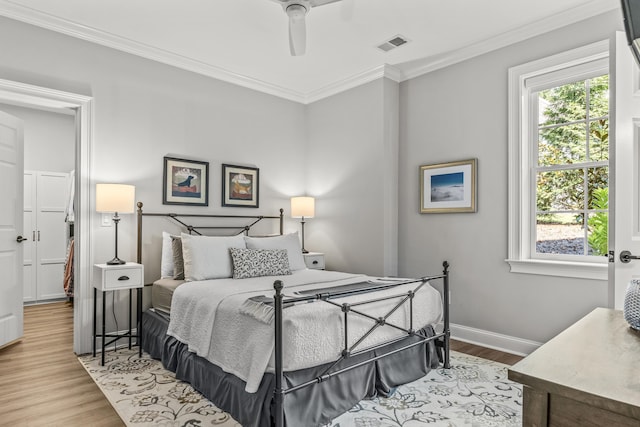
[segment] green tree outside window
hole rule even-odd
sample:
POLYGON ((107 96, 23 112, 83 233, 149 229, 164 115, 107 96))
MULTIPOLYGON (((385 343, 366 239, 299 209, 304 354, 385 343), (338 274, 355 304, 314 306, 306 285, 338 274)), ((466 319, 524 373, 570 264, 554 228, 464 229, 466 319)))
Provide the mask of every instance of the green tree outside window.
POLYGON ((601 255, 607 252, 606 243, 602 243, 602 230, 606 230, 608 222, 609 142, 609 75, 601 76, 548 89, 538 93, 538 158, 536 170, 536 216, 538 224, 553 223, 580 225, 584 231, 582 249, 578 255, 601 255))

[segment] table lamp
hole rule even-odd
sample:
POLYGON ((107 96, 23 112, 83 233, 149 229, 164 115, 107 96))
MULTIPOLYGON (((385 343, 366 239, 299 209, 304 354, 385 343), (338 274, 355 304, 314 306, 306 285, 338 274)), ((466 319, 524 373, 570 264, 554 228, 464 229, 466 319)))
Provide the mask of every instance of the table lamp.
POLYGON ((114 213, 113 220, 115 224, 115 257, 106 263, 108 265, 117 265, 124 264, 127 262, 118 258, 118 224, 121 218, 117 215, 121 213, 129 214, 134 213, 135 191, 135 186, 122 184, 96 184, 96 211, 103 213, 114 213))
POLYGON ((301 229, 302 243, 302 253, 308 253, 304 246, 304 230, 305 218, 313 218, 315 211, 315 200, 313 197, 302 196, 298 197, 291 197, 291 214, 292 218, 301 218, 301 223, 302 231, 301 229))

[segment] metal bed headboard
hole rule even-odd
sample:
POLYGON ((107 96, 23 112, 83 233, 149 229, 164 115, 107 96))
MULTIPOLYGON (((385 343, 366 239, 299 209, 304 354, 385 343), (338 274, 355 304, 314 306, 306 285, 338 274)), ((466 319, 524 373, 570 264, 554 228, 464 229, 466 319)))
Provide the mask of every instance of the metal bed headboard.
POLYGON ((154 217, 164 217, 172 220, 186 229, 191 234, 203 235, 199 230, 229 230, 236 231, 235 235, 243 233, 248 234, 251 228, 263 220, 268 219, 275 219, 279 220, 279 233, 282 235, 284 231, 284 209, 280 208, 278 216, 250 215, 231 215, 209 214, 188 214, 166 213, 155 213, 143 212, 143 203, 138 201, 137 220, 137 262, 142 264, 142 234, 143 216, 154 217), (214 226, 204 225, 193 225, 186 222, 188 218, 235 219, 247 219, 247 223, 240 225, 218 225, 214 226))

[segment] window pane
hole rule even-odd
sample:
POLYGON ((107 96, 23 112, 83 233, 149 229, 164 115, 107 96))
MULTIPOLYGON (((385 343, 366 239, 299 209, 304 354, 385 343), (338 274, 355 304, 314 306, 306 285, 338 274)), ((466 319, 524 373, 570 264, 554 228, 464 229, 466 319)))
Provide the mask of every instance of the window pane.
POLYGON ((594 121, 590 123, 589 157, 590 161, 606 161, 609 157, 609 123, 608 119, 599 119, 601 120, 594 121))
POLYGON ((538 97, 539 105, 539 125, 544 126, 567 123, 586 119, 586 86, 584 81, 581 81, 553 88, 540 92, 538 97))
POLYGON ((590 88, 589 92, 590 96, 590 116, 594 118, 608 116, 609 112, 609 75, 605 75, 589 80, 590 88))
POLYGON ((584 173, 583 169, 539 172, 537 178, 536 201, 537 211, 583 210, 584 206, 584 173))
POLYGON ((537 215, 536 238, 536 252, 548 254, 584 255, 585 246, 584 237, 584 230, 582 220, 575 215, 571 214, 558 214, 552 215, 537 215))
POLYGON ((580 163, 587 161, 586 154, 586 131, 584 123, 540 129, 538 147, 539 152, 538 159, 538 165, 543 166, 580 163))
POLYGON ((588 208, 590 209, 608 209, 608 167, 591 168, 588 169, 588 188, 589 193, 588 208))

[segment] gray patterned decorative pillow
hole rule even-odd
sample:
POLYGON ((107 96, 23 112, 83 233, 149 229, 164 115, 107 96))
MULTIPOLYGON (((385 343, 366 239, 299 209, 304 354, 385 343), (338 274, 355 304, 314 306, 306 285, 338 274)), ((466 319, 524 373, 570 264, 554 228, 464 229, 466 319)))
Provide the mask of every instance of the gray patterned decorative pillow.
POLYGON ((264 276, 287 275, 291 274, 289 263, 287 250, 279 249, 255 249, 229 248, 233 262, 233 278, 238 279, 264 276))

